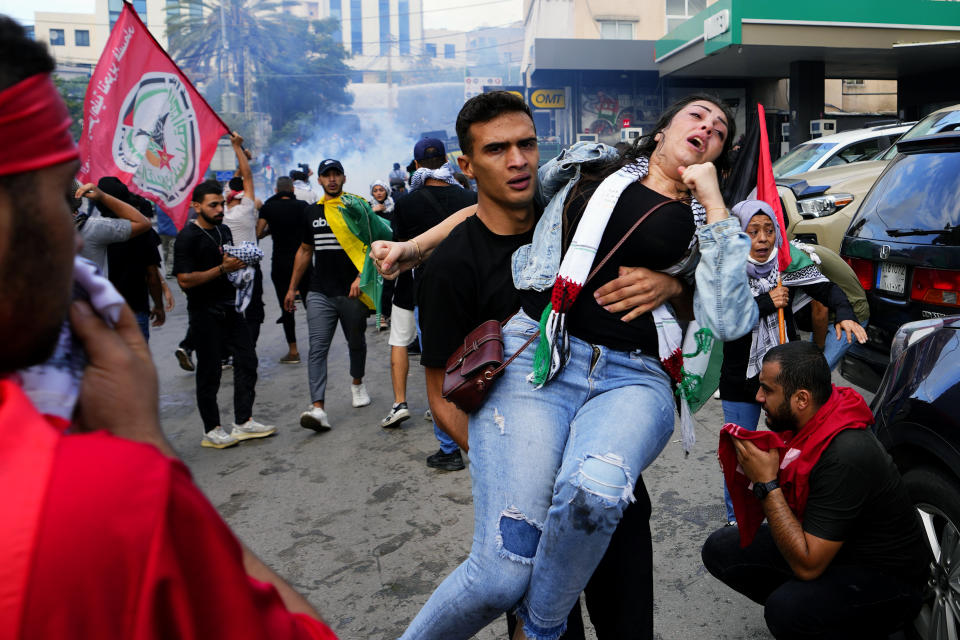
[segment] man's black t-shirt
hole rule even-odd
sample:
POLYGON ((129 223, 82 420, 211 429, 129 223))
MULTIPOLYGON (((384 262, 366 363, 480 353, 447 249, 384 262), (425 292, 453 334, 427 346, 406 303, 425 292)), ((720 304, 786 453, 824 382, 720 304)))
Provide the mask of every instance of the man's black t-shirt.
POLYGON ((348 296, 351 285, 359 273, 347 254, 340 244, 325 217, 324 205, 321 203, 308 206, 305 210, 305 218, 300 242, 314 246, 314 260, 310 283, 310 290, 331 297, 348 296))
POLYGON ((147 268, 152 265, 160 266, 160 255, 157 247, 161 244, 159 235, 152 229, 145 233, 123 242, 109 245, 107 249, 109 278, 134 312, 149 312, 149 298, 146 280, 147 268))
MULTIPOLYGON (((445 187, 435 186, 425 186, 400 198, 395 204, 392 225, 394 241, 403 241, 417 236, 443 221, 450 215, 477 202, 477 193, 453 185, 445 187), (430 200, 431 195, 436 201, 436 207, 430 200)), ((411 274, 403 274, 397 278, 393 300, 394 304, 404 309, 414 309, 413 279, 421 277, 424 267, 419 267, 411 274)))
POLYGON ((267 222, 269 232, 273 240, 273 249, 271 261, 274 268, 281 267, 292 268, 295 255, 303 239, 303 231, 306 218, 305 211, 308 205, 291 194, 282 194, 278 193, 268 199, 260 209, 259 216, 267 222))
POLYGON ((506 236, 494 234, 475 216, 471 216, 451 231, 447 238, 438 246, 427 263, 417 285, 417 303, 420 309, 419 321, 422 333, 422 349, 421 364, 428 367, 443 367, 451 354, 463 343, 464 337, 481 323, 490 319, 503 320, 519 309, 519 294, 512 284, 511 256, 516 249, 532 241, 533 229, 522 234, 506 236))
MULTIPOLYGON (((610 313, 597 304, 593 295, 596 290, 619 276, 619 266, 644 267, 654 270, 664 269, 678 262, 683 256, 695 231, 695 224, 690 206, 680 203, 664 205, 641 223, 591 281, 584 286, 567 315, 567 326, 570 334, 584 341, 622 351, 639 350, 654 357, 658 357, 658 342, 656 329, 651 313, 646 313, 626 324, 619 319, 627 312, 610 313)), ((612 212, 598 248, 595 261, 602 260, 637 220, 653 206, 668 199, 636 181, 624 190, 612 212)), ((572 221, 564 246, 572 239, 587 203, 596 188, 596 184, 583 190, 568 203, 568 218, 572 221)), ((552 289, 541 292, 526 290, 520 292, 524 312, 532 318, 539 319, 550 300, 552 289)))
POLYGON ((927 555, 919 519, 893 462, 872 433, 866 430, 848 429, 835 436, 813 468, 809 481, 810 489, 803 520, 803 529, 811 534, 824 539, 844 542, 833 562, 838 564, 868 566, 884 570, 915 584, 921 584, 927 569, 927 555))
MULTIPOLYGON (((220 224, 211 229, 204 229, 194 223, 185 225, 178 235, 174 247, 174 274, 206 271, 223 263, 223 246, 232 244, 232 234, 226 225, 220 224)), ((188 310, 198 310, 220 304, 232 304, 236 297, 236 290, 223 274, 208 282, 185 290, 188 303, 188 310)))

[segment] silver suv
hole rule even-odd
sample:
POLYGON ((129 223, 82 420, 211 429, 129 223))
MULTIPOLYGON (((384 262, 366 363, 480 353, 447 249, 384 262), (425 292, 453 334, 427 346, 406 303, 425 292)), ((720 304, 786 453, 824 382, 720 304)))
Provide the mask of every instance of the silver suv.
MULTIPOLYGON (((785 215, 789 236, 804 241, 822 245, 838 252, 846 229, 862 203, 864 197, 885 167, 898 152, 896 143, 869 160, 811 171, 776 180, 785 215)), ((960 104, 938 110, 921 119, 900 138, 897 142, 960 128, 960 104)))

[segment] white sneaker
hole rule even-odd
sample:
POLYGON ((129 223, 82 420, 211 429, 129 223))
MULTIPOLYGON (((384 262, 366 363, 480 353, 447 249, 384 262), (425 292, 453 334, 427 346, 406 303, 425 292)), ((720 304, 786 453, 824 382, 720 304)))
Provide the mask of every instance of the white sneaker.
POLYGON ((313 430, 317 432, 322 432, 329 431, 331 426, 328 420, 326 412, 321 407, 312 407, 307 411, 303 412, 300 416, 300 425, 305 428, 313 430))
POLYGON ((351 384, 352 402, 353 407, 357 408, 369 405, 372 402, 364 385, 362 382, 359 384, 351 384))
POLYGON ((385 428, 399 427, 400 423, 410 418, 410 413, 406 402, 402 402, 393 405, 389 414, 381 420, 381 426, 385 428))
POLYGON ((427 421, 433 421, 433 418, 432 413, 430 409, 428 409, 424 412, 423 418, 427 421))
POLYGON ((234 423, 232 431, 230 435, 238 440, 246 440, 246 439, 267 437, 276 433, 277 427, 270 425, 264 425, 256 421, 251 418, 245 423, 241 425, 234 423))
POLYGON ((238 444, 239 440, 232 434, 228 434, 221 426, 217 426, 216 428, 206 433, 201 442, 201 446, 220 449, 232 446, 238 444))

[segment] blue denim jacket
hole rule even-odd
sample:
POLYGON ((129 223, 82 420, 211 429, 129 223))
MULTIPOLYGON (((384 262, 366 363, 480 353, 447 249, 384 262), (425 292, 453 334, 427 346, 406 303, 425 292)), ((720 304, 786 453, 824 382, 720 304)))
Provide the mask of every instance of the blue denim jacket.
MULTIPOLYGON (((698 227, 697 234, 699 249, 686 258, 679 267, 667 271, 688 280, 695 273, 694 313, 701 325, 710 327, 719 341, 732 341, 748 333, 758 321, 758 310, 747 282, 745 265, 750 246, 749 238, 742 231, 738 220, 730 218, 715 223, 698 227)), ((545 290, 553 285, 560 266, 563 205, 570 190, 579 179, 583 163, 616 158, 617 150, 604 144, 578 142, 543 165, 538 172, 538 198, 547 204, 534 232, 532 242, 517 249, 512 258, 512 273, 516 289, 545 290)))
POLYGON ((599 143, 578 142, 543 165, 538 171, 538 200, 547 204, 535 230, 531 244, 522 246, 514 252, 512 260, 512 271, 515 288, 522 290, 530 289, 540 291, 552 287, 561 262, 561 244, 563 207, 569 191, 579 181, 582 163, 613 159, 619 154, 615 148, 599 143))
POLYGON ((742 230, 737 218, 729 217, 723 220, 702 226, 697 231, 700 259, 695 271, 694 314, 700 324, 711 328, 717 339, 726 342, 738 339, 751 331, 758 321, 759 312, 747 282, 746 264, 751 244, 749 238, 742 230))

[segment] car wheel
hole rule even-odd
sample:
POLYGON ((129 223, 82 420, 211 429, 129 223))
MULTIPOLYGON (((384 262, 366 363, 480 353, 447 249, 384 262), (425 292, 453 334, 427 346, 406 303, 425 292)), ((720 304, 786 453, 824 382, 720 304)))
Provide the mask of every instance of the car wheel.
POLYGON ((916 636, 923 640, 952 640, 960 637, 960 483, 943 472, 928 468, 916 468, 904 473, 903 479, 912 501, 920 514, 924 531, 924 537, 931 554, 930 572, 923 606, 913 625, 916 636))

